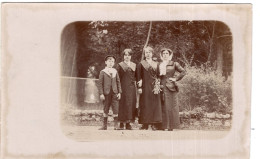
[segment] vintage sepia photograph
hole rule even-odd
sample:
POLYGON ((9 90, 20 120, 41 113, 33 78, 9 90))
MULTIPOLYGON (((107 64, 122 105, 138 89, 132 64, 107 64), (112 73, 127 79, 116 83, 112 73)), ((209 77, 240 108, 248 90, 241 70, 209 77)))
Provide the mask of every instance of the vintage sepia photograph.
POLYGON ((114 158, 177 158, 216 159, 220 158, 243 159, 250 157, 251 77, 252 17, 252 4, 191 4, 95 3, 3 3, 2 8, 2 27, 1 112, 1 158, 11 159, 16 158, 53 158, 57 159, 114 158))
POLYGON ((148 135, 146 130, 151 131, 164 131, 187 130, 204 130, 229 131, 232 125, 232 72, 233 67, 232 41, 233 37, 230 28, 222 21, 204 21, 189 21, 86 21, 73 22, 65 26, 62 32, 61 39, 61 102, 62 123, 66 128, 65 133, 74 139, 81 135, 82 140, 88 139, 84 132, 95 129, 99 135, 110 133, 114 135, 112 131, 106 132, 97 130, 115 130, 119 131, 130 130, 135 132, 131 135, 148 135))

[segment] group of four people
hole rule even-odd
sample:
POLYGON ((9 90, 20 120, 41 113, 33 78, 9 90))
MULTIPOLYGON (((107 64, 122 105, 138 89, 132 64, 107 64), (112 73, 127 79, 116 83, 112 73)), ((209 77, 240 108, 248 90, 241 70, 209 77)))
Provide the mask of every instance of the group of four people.
POLYGON ((112 107, 114 122, 114 130, 120 130, 124 129, 132 130, 132 127, 130 123, 134 121, 136 113, 137 93, 141 96, 138 104, 139 110, 139 123, 143 125, 140 129, 147 130, 150 124, 153 130, 167 130, 171 131, 174 129, 178 129, 180 124, 179 113, 179 108, 177 104, 177 96, 178 88, 175 82, 182 79, 185 74, 185 70, 181 67, 179 63, 172 61, 173 52, 169 49, 162 49, 160 53, 162 61, 159 63, 153 60, 154 50, 150 47, 144 47, 144 59, 137 65, 131 61, 132 51, 131 49, 125 49, 123 52, 123 57, 124 61, 120 62, 114 69, 115 60, 116 60, 114 56, 107 56, 105 59, 106 68, 100 71, 99 80, 99 90, 100 98, 104 104, 104 116, 103 125, 100 130, 107 130, 107 120, 110 107, 112 107), (180 73, 176 76, 176 71, 180 73), (119 127, 118 122, 120 122, 119 127))

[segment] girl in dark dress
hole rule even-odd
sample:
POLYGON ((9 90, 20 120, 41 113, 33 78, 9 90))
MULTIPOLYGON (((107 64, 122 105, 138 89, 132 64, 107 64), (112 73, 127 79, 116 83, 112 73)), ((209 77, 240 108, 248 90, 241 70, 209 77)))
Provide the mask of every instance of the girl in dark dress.
POLYGON ((179 113, 179 107, 177 102, 177 98, 178 88, 176 83, 183 78, 185 74, 185 70, 180 66, 180 64, 171 60, 172 58, 173 52, 169 49, 163 49, 160 53, 162 61, 162 62, 159 67, 160 69, 161 83, 163 86, 162 91, 163 89, 162 102, 162 118, 163 118, 162 122, 161 129, 166 130, 167 128, 170 132, 174 129, 178 129, 180 124, 179 113), (180 73, 179 74, 176 78, 175 75, 176 71, 180 73))
POLYGON ((132 54, 132 50, 130 49, 125 49, 123 52, 124 60, 118 64, 117 68, 120 79, 121 85, 122 90, 121 99, 119 103, 119 110, 118 119, 120 123, 120 129, 124 129, 124 123, 127 130, 132 130, 130 123, 134 121, 135 117, 136 101, 136 64, 130 61, 131 59, 132 54))
POLYGON ((155 86, 160 86, 160 84, 158 80, 159 78, 159 71, 158 64, 152 60, 153 53, 153 49, 150 47, 146 47, 144 50, 145 60, 143 60, 138 64, 137 69, 138 92, 140 95, 140 101, 139 106, 140 112, 139 123, 144 125, 142 125, 141 129, 148 129, 148 125, 152 125, 153 130, 157 129, 159 124, 162 122, 162 111, 161 106, 160 93, 157 89, 161 89, 155 86))

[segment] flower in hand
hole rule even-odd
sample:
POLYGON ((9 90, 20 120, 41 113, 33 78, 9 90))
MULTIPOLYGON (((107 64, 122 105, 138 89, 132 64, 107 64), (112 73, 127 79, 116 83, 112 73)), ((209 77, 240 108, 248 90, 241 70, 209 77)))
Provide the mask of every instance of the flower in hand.
POLYGON ((159 91, 163 91, 161 89, 160 80, 159 79, 155 79, 154 84, 154 86, 153 90, 152 90, 154 94, 158 94, 161 92, 159 91))

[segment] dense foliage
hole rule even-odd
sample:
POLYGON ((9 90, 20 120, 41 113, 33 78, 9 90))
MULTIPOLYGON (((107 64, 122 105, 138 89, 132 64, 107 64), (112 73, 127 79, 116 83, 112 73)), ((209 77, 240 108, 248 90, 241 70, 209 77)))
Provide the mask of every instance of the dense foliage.
POLYGON ((231 113, 232 105, 232 83, 231 78, 225 79, 219 72, 212 69, 208 67, 186 67, 187 74, 180 83, 180 91, 178 101, 179 99, 179 105, 182 110, 187 111, 196 110, 196 108, 200 108, 199 112, 200 111, 209 112, 217 112, 225 114, 227 113, 231 113))
MULTIPOLYGON (((174 60, 178 61, 183 66, 199 66, 206 63, 216 69, 219 68, 226 77, 232 72, 232 34, 228 26, 221 22, 217 21, 154 21, 152 24, 148 45, 152 46, 155 50, 155 56, 159 59, 159 52, 161 48, 166 47, 172 49, 175 53, 174 60)), ((132 60, 137 63, 140 62, 142 54, 142 50, 147 39, 150 22, 123 22, 113 21, 109 22, 101 21, 94 21, 90 22, 77 22, 69 24, 64 30, 63 35, 70 27, 74 28, 77 41, 76 62, 77 65, 73 71, 77 72, 77 77, 87 77, 87 70, 92 66, 96 67, 96 75, 99 70, 104 67, 104 57, 108 54, 112 54, 118 58, 117 62, 122 61, 122 51, 126 48, 131 48, 134 53, 132 60)), ((70 40, 70 36, 65 40, 70 40)), ((63 63, 66 63, 66 59, 64 59, 63 63)), ((63 73, 66 75, 69 73, 63 73)))
MULTIPOLYGON (((148 45, 153 47, 155 51, 155 57, 159 58, 159 52, 161 48, 166 47, 172 49, 174 53, 174 60, 180 63, 186 69, 187 74, 180 83, 179 104, 182 111, 192 111, 194 110, 210 112, 231 113, 232 106, 232 33, 228 26, 219 21, 155 21, 151 22, 145 21, 134 22, 104 21, 94 21, 90 22, 75 22, 68 25, 64 28, 62 35, 62 52, 61 56, 62 61, 62 65, 67 67, 62 67, 62 76, 69 76, 97 78, 100 70, 104 67, 104 58, 107 54, 111 54, 117 57, 117 62, 122 61, 122 51, 126 48, 131 48, 133 52, 132 60, 136 63, 140 62, 143 48, 148 36, 148 31, 151 25, 151 30, 149 38, 148 45)), ((78 94, 83 94, 76 97, 79 103, 83 103, 84 94, 82 90, 84 83, 77 82, 76 85, 78 94)))

